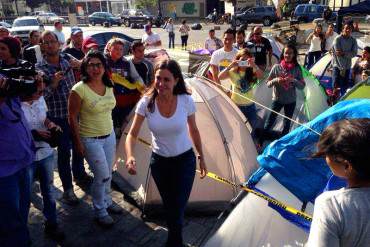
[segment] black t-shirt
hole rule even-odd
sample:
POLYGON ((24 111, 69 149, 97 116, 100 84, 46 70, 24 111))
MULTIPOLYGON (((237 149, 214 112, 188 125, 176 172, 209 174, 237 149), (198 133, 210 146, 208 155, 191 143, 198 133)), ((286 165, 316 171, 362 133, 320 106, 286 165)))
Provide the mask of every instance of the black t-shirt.
POLYGON ((72 55, 73 57, 79 60, 83 59, 85 55, 82 51, 82 50, 72 47, 68 47, 62 50, 64 51, 61 52, 66 53, 72 55))
POLYGON ((270 50, 272 50, 272 47, 268 39, 261 37, 262 41, 260 43, 256 43, 255 40, 251 39, 250 42, 251 42, 255 45, 254 46, 251 50, 253 51, 255 58, 255 64, 258 65, 266 65, 267 63, 267 52, 270 50))
POLYGON ((147 85, 149 84, 148 79, 149 79, 148 76, 148 69, 146 65, 142 62, 138 63, 133 63, 136 69, 136 70, 140 76, 143 80, 146 86, 147 85))

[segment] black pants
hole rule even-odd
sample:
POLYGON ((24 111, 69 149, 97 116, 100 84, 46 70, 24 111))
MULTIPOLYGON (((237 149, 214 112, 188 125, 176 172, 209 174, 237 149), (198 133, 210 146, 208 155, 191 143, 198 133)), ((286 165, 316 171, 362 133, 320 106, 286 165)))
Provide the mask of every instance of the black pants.
MULTIPOLYGON (((262 145, 267 136, 274 136, 268 134, 271 133, 277 117, 277 114, 273 112, 270 112, 270 114, 266 122, 262 133, 259 139, 259 143, 262 145)), ((276 101, 273 101, 272 104, 271 109, 279 113, 281 109, 284 108, 284 115, 289 118, 292 118, 295 109, 296 103, 297 102, 295 102, 288 104, 282 104, 276 101)), ((284 126, 281 135, 282 136, 286 135, 289 131, 291 123, 291 121, 285 118, 284 119, 284 126)))
POLYGON ((171 48, 171 44, 173 49, 174 47, 175 37, 175 33, 173 32, 169 32, 169 48, 171 48))
POLYGON ((183 247, 182 230, 185 208, 191 192, 195 175, 196 161, 195 155, 192 149, 191 149, 177 156, 168 158, 152 153, 150 165, 153 178, 156 184, 162 199, 165 211, 166 220, 168 228, 168 237, 166 247, 183 247))
POLYGON ((322 52, 320 51, 316 51, 314 52, 310 52, 308 53, 307 62, 307 69, 310 69, 320 58, 322 54, 322 52))
POLYGON ((183 35, 185 36, 181 36, 181 38, 182 48, 187 49, 187 45, 188 37, 190 36, 186 35, 183 35))

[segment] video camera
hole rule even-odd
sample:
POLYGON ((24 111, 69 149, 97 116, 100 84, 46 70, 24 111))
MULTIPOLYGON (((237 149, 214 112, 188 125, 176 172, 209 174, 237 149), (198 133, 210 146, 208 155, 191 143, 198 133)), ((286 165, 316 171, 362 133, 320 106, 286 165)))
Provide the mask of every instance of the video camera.
POLYGON ((4 68, 0 68, 0 78, 6 78, 6 88, 0 88, 0 97, 13 97, 21 95, 31 95, 37 91, 37 84, 35 78, 35 76, 38 74, 33 66, 27 67, 4 68), (15 79, 20 77, 22 79, 15 79))

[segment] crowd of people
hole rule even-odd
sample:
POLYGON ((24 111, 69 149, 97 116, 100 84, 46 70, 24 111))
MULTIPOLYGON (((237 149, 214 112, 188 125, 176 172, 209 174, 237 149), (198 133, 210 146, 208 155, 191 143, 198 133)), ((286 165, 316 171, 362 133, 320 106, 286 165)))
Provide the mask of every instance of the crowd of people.
MULTIPOLYGON (((144 57, 145 50, 162 46, 159 35, 153 32, 149 24, 144 27, 145 33, 141 41, 135 41, 130 45, 132 56, 129 60, 124 57, 125 41, 116 37, 108 41, 103 52, 99 52, 99 45, 92 37, 84 37, 82 28, 72 27, 69 39, 65 39, 61 23, 56 23, 54 31, 30 32, 28 45, 22 48, 19 40, 0 28, 0 69, 18 68, 22 69, 31 68, 35 70, 33 92, 10 94, 9 78, 0 76, 0 246, 28 246, 30 242, 27 223, 30 201, 31 185, 35 178, 39 178, 44 207, 43 212, 45 219, 45 235, 60 241, 65 236, 58 224, 53 186, 53 171, 55 159, 63 189, 62 201, 72 206, 79 204, 80 200, 74 192, 73 180, 79 186, 90 186, 96 222, 103 227, 110 227, 115 223, 110 214, 121 214, 123 209, 113 202, 110 193, 113 166, 115 162, 116 140, 122 133, 122 126, 128 122, 128 115, 134 109, 133 123, 126 139, 125 149, 127 170, 131 175, 136 175, 135 143, 145 118, 152 135, 152 155, 150 161, 152 174, 164 204, 168 233, 167 246, 174 247, 182 246, 182 228, 185 208, 193 185, 197 160, 199 164, 201 178, 206 176, 207 170, 202 149, 202 143, 195 119, 195 104, 185 83, 179 64, 173 60, 164 60, 154 65, 144 57), (93 174, 92 178, 84 169, 84 158, 93 174), (57 148, 57 158, 53 152, 57 148)), ((286 45, 277 64, 272 65, 272 47, 269 40, 263 37, 262 27, 255 27, 248 38, 243 30, 226 29, 221 40, 215 36, 215 30, 209 30, 209 37, 205 42, 205 47, 211 54, 209 76, 216 85, 221 85, 221 80, 232 79, 231 98, 248 120, 255 131, 257 115, 251 88, 268 72, 267 86, 273 88, 271 110, 278 112, 284 107, 285 116, 292 118, 296 104, 296 89, 303 90, 305 85, 298 60, 297 48, 290 44, 286 45)), ((333 51, 333 87, 339 87, 343 95, 352 84, 350 80, 370 69, 370 47, 365 47, 364 52, 350 75, 351 59, 357 55, 357 42, 351 35, 351 25, 344 25, 342 33, 338 35, 333 32, 333 25, 324 34, 318 25, 308 39, 311 43, 308 56, 310 65, 317 61, 323 51, 333 51)), ((275 123, 278 114, 271 112, 260 134, 256 137, 257 147, 263 145, 275 123)), ((186 50, 190 29, 184 20, 180 28, 182 48, 186 50)), ((169 48, 174 48, 175 28, 171 18, 165 26, 170 39, 169 48)), ((319 155, 332 157, 332 152, 327 142, 321 140, 319 155)), ((285 118, 282 135, 289 132, 291 122, 285 118)), ((364 171, 357 162, 349 164, 358 172, 364 171)), ((333 136, 329 129, 325 136, 333 136)), ((17 78, 26 79, 19 74, 17 78)))

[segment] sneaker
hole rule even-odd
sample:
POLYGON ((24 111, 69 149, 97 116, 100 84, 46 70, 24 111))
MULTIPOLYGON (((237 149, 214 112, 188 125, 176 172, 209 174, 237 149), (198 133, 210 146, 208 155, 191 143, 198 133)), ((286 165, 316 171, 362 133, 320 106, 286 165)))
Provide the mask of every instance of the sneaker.
POLYGON ((51 224, 47 222, 45 222, 45 225, 44 232, 46 236, 56 241, 61 241, 65 238, 65 234, 64 233, 57 224, 51 224))
POLYGON ((96 218, 96 222, 102 227, 108 228, 109 227, 113 226, 114 222, 113 218, 111 216, 107 215, 105 216, 96 218))
POLYGON ((79 204, 79 200, 75 194, 73 190, 74 189, 71 189, 63 193, 63 197, 62 197, 64 202, 69 205, 71 206, 75 206, 75 205, 79 204))
POLYGON ((123 209, 121 207, 114 203, 112 203, 107 209, 108 212, 112 214, 121 214, 123 213, 123 209))

